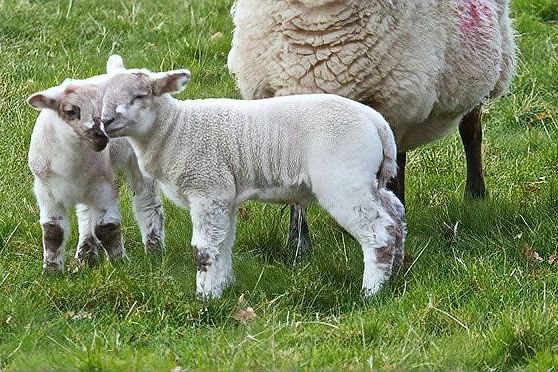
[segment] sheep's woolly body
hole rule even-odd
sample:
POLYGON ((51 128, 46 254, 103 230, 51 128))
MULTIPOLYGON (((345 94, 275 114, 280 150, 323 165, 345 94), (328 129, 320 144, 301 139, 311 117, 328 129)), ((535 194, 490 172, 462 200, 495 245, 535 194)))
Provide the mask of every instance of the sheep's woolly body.
POLYGON ((450 1, 396 0, 366 1, 334 0, 237 0, 233 8, 235 31, 228 61, 229 69, 234 73, 243 97, 248 99, 292 94, 325 92, 338 94, 372 106, 383 114, 394 130, 399 150, 404 152, 438 137, 457 124, 460 118, 487 97, 500 95, 506 90, 515 69, 515 47, 508 12, 508 0, 454 0, 450 1))

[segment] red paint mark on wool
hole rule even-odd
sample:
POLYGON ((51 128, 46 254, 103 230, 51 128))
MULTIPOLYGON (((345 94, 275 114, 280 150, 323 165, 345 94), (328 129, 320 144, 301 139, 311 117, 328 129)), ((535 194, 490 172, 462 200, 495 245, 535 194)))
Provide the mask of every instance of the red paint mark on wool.
POLYGON ((473 32, 484 24, 493 22, 493 13, 486 0, 458 0, 457 2, 460 20, 460 28, 463 33, 469 33, 473 32))

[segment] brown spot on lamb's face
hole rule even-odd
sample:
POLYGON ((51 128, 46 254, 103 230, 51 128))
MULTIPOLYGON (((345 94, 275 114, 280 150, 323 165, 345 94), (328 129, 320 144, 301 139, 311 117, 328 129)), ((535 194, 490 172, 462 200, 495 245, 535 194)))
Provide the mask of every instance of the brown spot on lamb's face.
POLYGON ((89 85, 83 86, 68 86, 64 91, 61 97, 59 108, 59 115, 74 131, 84 142, 88 147, 94 151, 103 151, 108 144, 109 138, 104 131, 102 125, 100 118, 101 96, 101 92, 100 87, 89 85))
POLYGON ((62 120, 73 129, 79 138, 83 140, 84 144, 94 151, 102 151, 108 143, 109 138, 104 131, 100 118, 101 106, 103 90, 102 86, 107 79, 109 75, 100 75, 84 80, 67 80, 59 86, 56 86, 30 96, 27 101, 30 105, 38 109, 49 109, 55 111, 62 120))

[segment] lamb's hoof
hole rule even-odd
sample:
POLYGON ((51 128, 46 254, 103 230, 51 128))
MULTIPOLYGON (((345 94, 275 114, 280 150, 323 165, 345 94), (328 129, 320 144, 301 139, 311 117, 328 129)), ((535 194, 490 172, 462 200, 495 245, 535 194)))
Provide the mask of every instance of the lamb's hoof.
POLYGON ((361 289, 361 293, 364 298, 370 298, 375 295, 379 291, 380 287, 379 285, 377 288, 363 288, 361 289))
POLYGON ((47 262, 43 262, 43 267, 42 274, 46 276, 59 276, 63 274, 64 272, 64 267, 63 263, 47 262))
POLYGON ((76 260, 78 265, 81 266, 86 265, 92 267, 98 265, 100 261, 98 251, 101 246, 100 244, 94 237, 90 236, 80 245, 76 253, 76 260))
POLYGON ((99 265, 100 261, 99 254, 96 252, 90 252, 86 254, 81 254, 77 257, 76 258, 76 262, 79 266, 83 266, 94 267, 99 265))
POLYGON ((221 297, 224 290, 233 284, 235 279, 233 274, 231 273, 227 275, 223 278, 215 278, 210 274, 206 271, 197 271, 196 285, 197 289, 196 292, 197 298, 203 301, 209 301, 207 300, 217 299, 221 297))
POLYGON ((153 254, 157 255, 162 253, 164 249, 164 247, 163 238, 159 235, 153 232, 151 232, 148 236, 144 248, 146 253, 149 254, 153 254))
POLYGON ((105 251, 110 262, 117 262, 127 260, 128 258, 126 254, 125 249, 123 245, 119 245, 118 247, 113 247, 113 248, 109 250, 105 249, 105 251))
POLYGON ((378 293, 382 287, 383 283, 387 281, 388 277, 384 276, 385 277, 381 277, 375 278, 371 280, 367 280, 363 283, 361 291, 363 297, 368 298, 369 298, 378 293))

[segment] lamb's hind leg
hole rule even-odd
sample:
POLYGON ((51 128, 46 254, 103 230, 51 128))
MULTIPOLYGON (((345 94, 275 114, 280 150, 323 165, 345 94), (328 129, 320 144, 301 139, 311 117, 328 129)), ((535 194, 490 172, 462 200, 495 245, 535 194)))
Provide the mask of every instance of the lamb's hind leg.
POLYGON ((376 293, 384 282, 390 277, 394 259, 396 222, 391 218, 378 198, 371 190, 371 186, 365 184, 359 187, 345 185, 345 188, 332 188, 315 192, 320 203, 345 230, 355 237, 362 247, 364 260, 364 271, 362 285, 363 294, 367 297, 376 293), (351 190, 349 192, 339 190, 351 190))
POLYGON ((157 185, 154 180, 142 174, 138 167, 135 157, 132 158, 128 167, 128 180, 133 193, 132 201, 134 216, 140 230, 143 244, 147 253, 154 253, 161 252, 164 247, 164 212, 157 185))
POLYGON ((481 112, 481 105, 479 105, 461 119, 459 126, 459 132, 461 137, 465 152, 467 167, 467 177, 465 191, 465 196, 473 198, 484 198, 486 194, 485 184, 483 175, 482 162, 482 135, 481 112))
POLYGON ((394 193, 386 189, 380 188, 382 189, 378 189, 378 196, 385 209, 395 223, 393 232, 395 237, 394 248, 394 256, 392 268, 392 272, 397 272, 402 265, 404 260, 404 245, 406 233, 405 208, 401 202, 394 193))
POLYGON ((203 299, 217 298, 221 296, 223 289, 235 279, 232 267, 232 248, 235 237, 235 207, 230 201, 210 198, 191 198, 191 214, 193 227, 192 242, 195 251, 198 268, 196 278, 197 295, 203 299))

